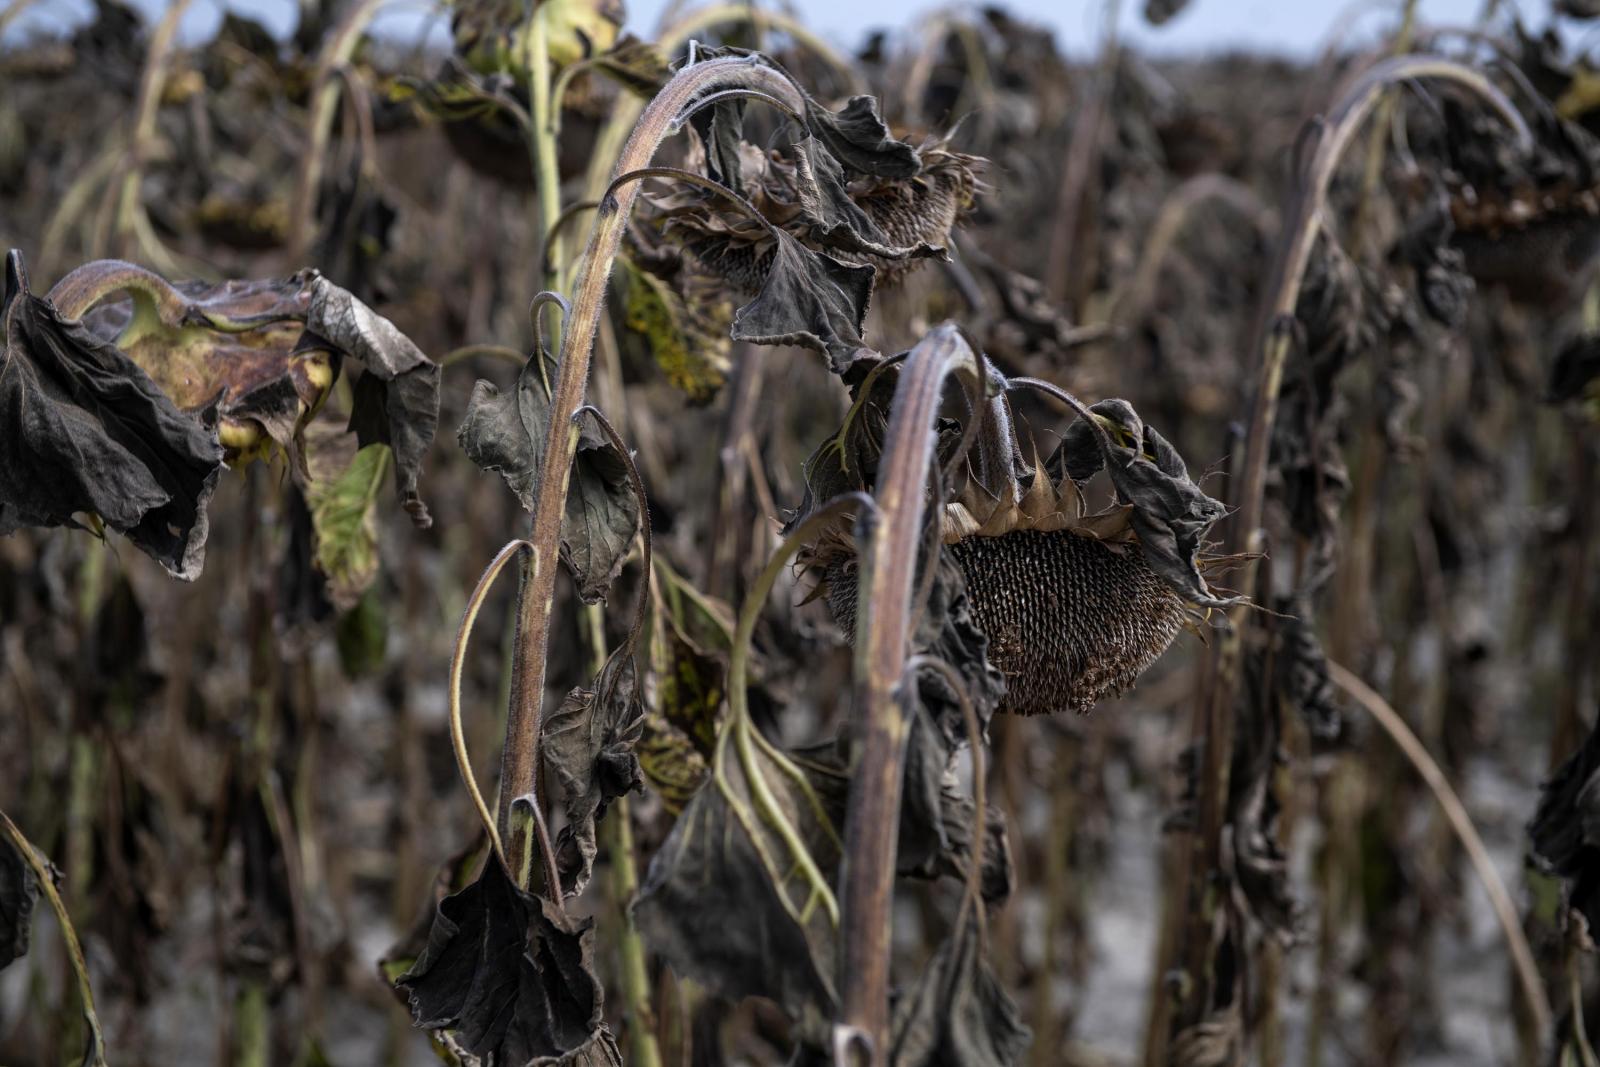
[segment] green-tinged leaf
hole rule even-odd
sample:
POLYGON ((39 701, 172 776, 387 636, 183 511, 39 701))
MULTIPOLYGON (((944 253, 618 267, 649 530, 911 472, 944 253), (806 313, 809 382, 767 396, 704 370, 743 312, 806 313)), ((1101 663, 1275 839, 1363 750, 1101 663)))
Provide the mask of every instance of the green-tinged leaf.
POLYGON ((667 282, 636 266, 629 257, 617 258, 624 287, 623 313, 625 329, 641 337, 669 382, 686 394, 691 404, 709 403, 720 389, 730 369, 732 302, 714 291, 696 294, 700 298, 690 301, 673 289, 667 282))
POLYGON ((378 569, 376 502, 390 459, 390 449, 384 444, 371 444, 357 450, 353 438, 319 421, 306 432, 310 477, 306 490, 314 531, 314 565, 326 577, 328 597, 340 611, 352 608, 372 584, 378 569))
POLYGON ((809 348, 827 355, 833 372, 843 375, 859 360, 874 355, 862 339, 863 324, 872 289, 874 272, 871 266, 846 264, 824 253, 812 251, 784 231, 774 231, 775 244, 758 297, 735 312, 732 327, 732 339, 759 344, 790 344, 809 348))
POLYGON ((357 679, 373 675, 384 665, 388 643, 389 617, 382 599, 373 588, 369 587, 349 610, 339 615, 335 628, 335 637, 342 669, 347 678, 357 679))
POLYGON ((76 515, 97 516, 178 577, 192 581, 203 567, 208 524, 206 510, 220 472, 223 452, 217 440, 214 410, 189 415, 179 410, 150 377, 115 346, 100 339, 80 322, 65 320, 52 303, 30 294, 20 255, 12 251, 7 261, 4 310, 5 342, 0 367, 0 535, 25 526, 78 526, 76 515))
POLYGON ((654 603, 649 642, 654 701, 647 711, 637 749, 642 770, 650 786, 672 812, 679 812, 706 779, 726 696, 727 660, 734 623, 727 606, 696 591, 659 556, 653 561, 659 593, 654 603))
POLYGON ((475 883, 439 903, 426 944, 415 964, 395 983, 408 997, 415 1025, 431 1030, 450 1029, 463 1048, 486 1063, 519 1067, 621 1067, 622 1059, 603 1020, 603 991, 592 970, 592 919, 573 922, 547 901, 518 888, 492 853, 475 883))
POLYGON ((418 527, 427 528, 432 522, 417 490, 422 464, 437 429, 439 402, 439 367, 392 323, 345 290, 313 271, 302 277, 310 296, 305 322, 308 330, 363 362, 366 372, 355 382, 350 426, 362 448, 375 443, 388 444, 393 452, 396 487, 403 506, 418 527))

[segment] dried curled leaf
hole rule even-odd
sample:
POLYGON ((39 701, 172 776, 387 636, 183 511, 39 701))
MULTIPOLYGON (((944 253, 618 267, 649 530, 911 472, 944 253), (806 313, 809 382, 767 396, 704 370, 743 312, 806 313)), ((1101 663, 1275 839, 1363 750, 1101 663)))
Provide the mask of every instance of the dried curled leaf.
POLYGON ((843 167, 815 136, 808 136, 796 145, 796 189, 801 212, 811 229, 811 235, 820 245, 854 255, 871 255, 890 259, 934 257, 948 258, 944 247, 920 239, 910 247, 893 247, 891 238, 871 215, 850 196, 843 167))
POLYGON ((630 642, 613 651, 591 688, 574 688, 543 727, 542 755, 548 770, 564 791, 567 822, 555 839, 556 859, 565 894, 581 894, 590 879, 597 850, 596 826, 610 802, 642 786, 642 774, 635 748, 643 728, 643 710, 639 697, 634 650, 630 642))
POLYGON ((103 340, 113 343, 155 381, 179 409, 192 412, 215 406, 229 464, 236 466, 265 452, 270 443, 284 450, 299 475, 306 473, 298 438, 308 418, 319 408, 339 370, 340 354, 322 342, 303 343, 307 296, 297 277, 253 281, 181 282, 175 285, 130 264, 99 260, 74 270, 52 289, 52 299, 64 307, 85 307, 99 294, 111 296, 126 284, 130 297, 96 303, 81 318, 103 340))
POLYGON ((774 231, 775 243, 758 297, 735 312, 732 327, 732 339, 759 344, 790 344, 810 348, 828 356, 832 371, 843 375, 858 361, 875 355, 861 338, 874 275, 872 267, 847 264, 824 253, 812 251, 784 231, 774 231))
POLYGON ((367 372, 355 383, 350 428, 356 432, 361 448, 374 443, 388 444, 393 452, 396 486, 403 506, 418 527, 427 528, 432 522, 417 489, 422 464, 436 431, 438 419, 440 369, 390 321, 376 313, 356 297, 313 271, 301 277, 309 295, 305 328, 363 362, 367 372))
MULTIPOLYGON (((627 471, 627 458, 586 420, 581 431, 572 468, 562 527, 562 558, 577 580, 579 595, 588 603, 600 601, 621 567, 643 520, 627 471)), ((481 470, 500 473, 526 510, 531 510, 550 418, 549 383, 554 362, 542 355, 525 363, 513 392, 503 394, 493 383, 480 379, 474 387, 466 416, 457 434, 461 447, 481 470)))
POLYGON ((202 571, 208 526, 206 509, 221 469, 223 451, 217 440, 214 409, 191 415, 180 411, 151 378, 115 346, 96 337, 83 323, 64 319, 53 304, 30 293, 19 252, 7 257, 4 312, 5 346, 0 368, 0 535, 28 526, 78 526, 76 515, 97 516, 180 579, 192 580, 202 571))
POLYGON ((1228 607, 1238 599, 1214 597, 1198 567, 1198 558, 1210 528, 1227 512, 1224 505, 1207 495, 1191 480, 1181 455, 1124 400, 1111 399, 1092 404, 1089 410, 1110 424, 1115 433, 1100 434, 1081 420, 1070 425, 1048 466, 1051 470, 1064 469, 1074 482, 1082 482, 1104 467, 1122 503, 1131 506, 1128 516, 1146 564, 1186 601, 1205 607, 1228 607))
POLYGON ((807 97, 806 121, 812 132, 842 165, 859 173, 890 179, 912 178, 921 171, 922 161, 916 148, 893 137, 882 117, 877 100, 872 96, 860 95, 851 98, 838 112, 831 111, 807 97))
POLYGON ((592 970, 592 918, 574 924, 546 900, 517 888, 496 856, 490 854, 477 881, 439 903, 425 946, 415 964, 395 982, 408 998, 415 1026, 433 1030, 450 1029, 464 1049, 484 1062, 507 1067, 621 1067, 622 1058, 603 1020, 603 991, 592 970))
POLYGON ((820 888, 828 889, 840 858, 839 832, 811 803, 805 789, 834 800, 827 807, 842 811, 847 783, 834 761, 799 761, 807 786, 800 786, 758 746, 750 763, 729 757, 689 803, 650 864, 634 906, 634 918, 647 944, 681 975, 730 1000, 762 995, 780 1004, 809 1044, 821 1045, 835 1011, 835 927, 819 898, 819 885, 809 882, 769 815, 759 810, 750 772, 759 773, 782 816, 827 879, 820 888))
POLYGON ((896 1003, 892 1027, 892 1064, 896 1067, 1009 1067, 1022 1062, 1032 1034, 1022 1021, 1020 1012, 983 956, 978 917, 973 914, 952 931, 920 973, 913 988, 896 1003))

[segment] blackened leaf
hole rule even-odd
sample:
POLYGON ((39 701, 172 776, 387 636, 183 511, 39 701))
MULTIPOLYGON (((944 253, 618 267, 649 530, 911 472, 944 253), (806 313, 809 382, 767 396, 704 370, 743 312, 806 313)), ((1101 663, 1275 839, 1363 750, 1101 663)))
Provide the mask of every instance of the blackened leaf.
POLYGON ((1299 908, 1290 890, 1287 857, 1280 843, 1279 817, 1281 808, 1275 787, 1276 776, 1284 758, 1280 741, 1281 721, 1266 670, 1264 651, 1252 650, 1245 664, 1245 683, 1237 697, 1237 719, 1228 785, 1228 819, 1232 829, 1232 876, 1243 911, 1287 947, 1295 938, 1299 908))
POLYGON ((1557 404, 1579 399, 1585 403, 1593 421, 1600 422, 1600 334, 1584 334, 1570 340, 1561 348, 1552 364, 1545 398, 1547 402, 1557 404))
POLYGON ((525 510, 531 511, 549 423, 549 398, 545 383, 554 366, 553 361, 545 360, 545 376, 541 377, 534 360, 530 359, 519 375, 515 389, 507 395, 491 382, 480 379, 475 385, 468 404, 466 417, 457 432, 458 442, 472 462, 485 472, 500 473, 525 510))
MULTIPOLYGON (((971 856, 975 806, 971 795, 960 790, 954 780, 947 780, 941 791, 941 821, 949 846, 937 857, 932 872, 909 869, 904 860, 898 861, 899 873, 914 876, 934 875, 964 882, 971 856)), ((980 892, 985 903, 994 904, 1007 900, 1015 886, 1015 869, 1004 810, 988 804, 986 810, 983 854, 981 858, 980 892)))
MULTIPOLYGON (((907 686, 901 699, 911 727, 905 774, 898 859, 901 869, 936 874, 952 870, 953 833, 970 839, 970 825, 957 829, 945 823, 948 814, 959 813, 970 822, 972 805, 952 809, 945 795, 953 786, 954 757, 967 728, 958 698, 943 673, 932 670, 919 671, 914 687, 907 686)), ((988 639, 973 618, 962 571, 947 548, 941 547, 936 558, 937 570, 912 643, 918 652, 946 662, 962 677, 968 699, 972 702, 980 731, 984 731, 1006 690, 1004 675, 987 660, 988 639)))
MULTIPOLYGON (((627 460, 606 437, 585 423, 574 459, 562 527, 562 558, 576 578, 580 597, 591 603, 601 600, 621 567, 643 520, 627 472, 627 460)), ((501 474, 524 508, 531 511, 549 425, 550 401, 546 386, 554 371, 554 362, 543 356, 544 374, 533 358, 524 366, 514 391, 505 395, 492 383, 480 380, 474 387, 466 417, 456 435, 462 448, 480 469, 501 474)))
POLYGON ((891 239, 849 195, 842 166, 816 137, 807 137, 796 145, 796 185, 802 212, 811 227, 812 235, 820 245, 856 255, 874 255, 890 259, 933 256, 946 258, 944 248, 924 243, 904 248, 892 246, 891 239))
POLYGON ((1566 880, 1568 905, 1585 915, 1591 931, 1600 930, 1600 718, 1597 718, 1584 744, 1565 761, 1543 785, 1539 803, 1528 829, 1534 858, 1545 870, 1566 880))
POLYGON ((426 529, 432 522, 417 490, 421 467, 438 425, 440 369, 399 329, 348 292, 312 270, 303 280, 310 293, 305 328, 363 362, 367 371, 356 384, 350 426, 357 434, 361 448, 374 443, 388 444, 393 452, 396 486, 403 506, 418 526, 426 529))
POLYGON ((1147 21, 1154 26, 1162 25, 1180 13, 1188 6, 1189 0, 1145 0, 1144 15, 1147 21))
POLYGON ((32 915, 40 892, 37 880, 30 865, 9 837, 0 835, 0 970, 27 953, 29 948, 32 915))
POLYGON ((620 571, 644 520, 629 475, 629 459, 605 436, 592 427, 592 413, 585 413, 585 426, 580 435, 572 469, 562 529, 562 558, 577 579, 577 592, 586 603, 600 602, 620 571))
POLYGON ((625 643, 609 656, 592 689, 574 688, 543 727, 542 755, 548 770, 564 789, 567 820, 554 845, 564 892, 570 895, 581 893, 590 879, 596 851, 596 825, 609 803, 642 785, 642 775, 635 748, 643 727, 643 710, 639 697, 633 645, 625 643))
POLYGON ((1107 472, 1121 502, 1134 505, 1129 517, 1147 564, 1177 593, 1195 605, 1224 608, 1238 601, 1214 597, 1200 572, 1196 561, 1208 531, 1227 511, 1223 504, 1205 494, 1189 477, 1183 458, 1157 431, 1146 425, 1128 401, 1110 398, 1090 406, 1089 410, 1112 427, 1104 436, 1080 419, 1070 426, 1046 467, 1052 472, 1063 471, 1076 482, 1085 481, 1103 467, 1107 472))
POLYGON ((181 413, 150 377, 116 347, 97 338, 82 323, 63 319, 52 304, 29 293, 20 255, 12 251, 7 260, 4 357, 0 362, 0 535, 25 526, 77 525, 74 513, 95 514, 178 577, 190 581, 202 571, 208 526, 206 509, 221 469, 222 449, 217 440, 214 410, 194 415, 181 413))
POLYGON ((1343 732, 1343 716, 1333 694, 1326 656, 1315 628, 1309 598, 1298 596, 1280 603, 1279 610, 1285 616, 1276 622, 1279 647, 1275 656, 1276 686, 1281 697, 1297 709, 1306 723, 1314 742, 1327 743, 1337 740, 1343 732))
MULTIPOLYGON (((745 763, 729 750, 720 779, 714 777, 694 796, 653 858, 633 910, 644 940, 681 976, 695 980, 719 996, 736 1001, 747 996, 764 996, 778 1003, 793 1020, 802 1039, 821 1046, 835 1009, 835 929, 788 847, 757 807, 745 763)), ((778 807, 830 885, 835 881, 839 858, 839 838, 834 826, 823 821, 798 786, 758 745, 750 755, 778 807)), ((843 811, 848 783, 831 748, 817 759, 797 758, 798 765, 827 808, 843 811)))
POLYGON ((872 354, 862 339, 863 322, 871 294, 874 272, 871 266, 846 264, 826 254, 810 250, 784 231, 774 230, 776 244, 758 297, 734 313, 732 339, 761 344, 793 344, 825 353, 835 374, 844 374, 857 361, 872 354))
POLYGON ((575 923, 561 915, 549 902, 517 888, 496 856, 490 855, 477 882, 440 902, 424 949, 414 965, 395 984, 407 994, 416 1026, 454 1031, 463 1048, 486 1062, 511 1067, 560 1064, 564 1067, 620 1067, 622 1059, 603 1021, 602 989, 592 972, 592 918, 575 923))
POLYGON ((840 112, 832 112, 809 98, 806 116, 811 133, 820 139, 834 157, 848 169, 883 178, 911 178, 920 172, 921 161, 917 152, 910 144, 893 138, 882 118, 875 97, 863 95, 851 98, 840 112))
POLYGON ((744 191, 740 158, 740 144, 742 139, 745 102, 742 98, 729 98, 716 101, 710 107, 697 110, 691 117, 691 123, 700 137, 704 146, 707 177, 742 195, 744 191))
POLYGON ((893 1050, 891 1058, 892 1067, 1007 1067, 1020 1063, 1032 1037, 1018 1010, 981 954, 976 916, 970 916, 947 938, 919 976, 915 987, 896 1003, 892 1029, 893 1050))

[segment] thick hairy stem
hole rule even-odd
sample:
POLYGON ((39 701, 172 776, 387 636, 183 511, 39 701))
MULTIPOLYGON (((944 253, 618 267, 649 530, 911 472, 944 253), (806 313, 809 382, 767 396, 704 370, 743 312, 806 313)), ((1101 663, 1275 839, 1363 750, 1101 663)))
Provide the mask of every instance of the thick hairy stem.
MULTIPOLYGON (((542 564, 528 575, 519 613, 518 660, 503 755, 499 820, 512 871, 521 870, 520 853, 526 844, 508 833, 512 800, 533 793, 536 782, 536 749, 542 709, 546 652, 561 525, 577 431, 571 417, 583 403, 592 349, 604 301, 607 278, 639 186, 630 182, 602 202, 592 226, 589 242, 580 264, 569 325, 563 337, 530 539, 542 564)), ((753 88, 782 99, 797 111, 804 108, 803 96, 786 75, 771 67, 741 56, 698 63, 681 70, 648 106, 617 159, 614 177, 648 166, 661 142, 676 128, 678 117, 702 95, 731 88, 753 88)))
POLYGON ((929 476, 934 460, 935 424, 946 379, 960 369, 982 382, 978 359, 955 325, 946 323, 934 329, 910 352, 897 383, 875 490, 880 516, 858 542, 861 560, 852 721, 857 751, 848 802, 842 884, 843 918, 839 982, 842 993, 842 1019, 835 1041, 836 1057, 854 1059, 864 1052, 868 1064, 886 1064, 889 1046, 888 981, 892 894, 908 724, 894 693, 905 673, 913 613, 912 592, 916 579, 929 476))
POLYGON ((1461 800, 1427 750, 1398 713, 1382 697, 1351 672, 1337 663, 1329 662, 1329 679, 1368 711, 1395 743, 1431 790, 1460 841, 1488 897, 1505 936, 1519 984, 1539 1034, 1550 1034, 1552 1014, 1546 992, 1515 906, 1461 800))
POLYGON ((103 1038, 95 1007, 86 962, 80 942, 65 906, 58 892, 51 872, 27 839, 4 811, 0 811, 0 833, 6 837, 31 870, 40 891, 46 898, 56 917, 80 997, 83 1017, 90 1032, 90 1051, 84 1062, 91 1067, 106 1067, 103 1038))

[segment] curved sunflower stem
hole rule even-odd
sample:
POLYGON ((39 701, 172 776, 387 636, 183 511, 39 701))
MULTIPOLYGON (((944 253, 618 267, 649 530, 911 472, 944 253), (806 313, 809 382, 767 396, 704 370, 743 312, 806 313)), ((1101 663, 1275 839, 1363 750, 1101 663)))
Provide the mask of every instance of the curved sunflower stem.
POLYGON ((56 917, 80 998, 83 1017, 89 1030, 90 1047, 83 1061, 87 1067, 107 1067, 103 1036, 94 1004, 93 993, 81 944, 66 908, 58 892, 51 872, 25 836, 4 811, 0 811, 0 831, 10 842, 31 870, 41 893, 45 896, 56 917))
POLYGON ((981 384, 984 379, 979 358, 953 323, 938 326, 910 351, 896 385, 874 495, 880 513, 858 540, 860 565, 852 721, 857 753, 847 807, 839 984, 843 1002, 834 1041, 836 1056, 875 1065, 887 1063, 889 1048, 889 959, 892 896, 908 724, 894 693, 905 672, 914 609, 912 592, 916 582, 930 474, 934 467, 935 429, 946 379, 959 370, 981 384))
MULTIPOLYGON (((498 816, 503 836, 509 823, 511 798, 533 793, 537 782, 536 751, 542 713, 545 662, 561 524, 578 430, 570 418, 583 403, 592 350, 604 301, 607 279, 639 187, 631 182, 603 201, 593 222, 587 248, 579 263, 570 322, 563 336, 529 539, 548 564, 531 572, 519 610, 518 653, 502 763, 502 793, 498 816)), ((781 98, 797 111, 805 107, 801 93, 784 73, 744 57, 729 57, 695 64, 681 70, 650 103, 617 159, 614 176, 647 166, 661 143, 675 127, 679 116, 702 95, 731 88, 753 88, 781 98)), ((511 836, 508 847, 511 870, 518 870, 523 843, 511 836)))
MULTIPOLYGON (((1408 80, 1428 78, 1452 82, 1479 96, 1511 126, 1524 150, 1533 144, 1527 125, 1503 93, 1478 72, 1453 61, 1427 54, 1389 58, 1372 66, 1346 91, 1317 135, 1285 216, 1275 267, 1255 329, 1254 349, 1260 353, 1242 468, 1233 480, 1225 550, 1244 559, 1236 587, 1246 591, 1255 589, 1257 565, 1264 542, 1261 527, 1268 458, 1285 367, 1293 345, 1295 310, 1316 237, 1324 228, 1328 189, 1348 149, 1389 86, 1408 80)), ((1156 1011, 1168 1013, 1172 1031, 1201 1022, 1212 1004, 1212 929, 1218 895, 1209 891, 1210 874, 1221 866, 1236 695, 1243 662, 1242 630, 1250 604, 1245 600, 1229 611, 1228 625, 1200 665, 1201 674, 1191 718, 1191 743, 1199 755, 1196 832, 1174 885, 1175 904, 1182 916, 1174 961, 1188 981, 1173 985, 1190 990, 1180 1005, 1163 1000, 1156 1011)))
POLYGON ((499 831, 478 787, 465 742, 461 716, 461 675, 470 635, 483 602, 497 577, 509 562, 523 551, 536 552, 526 540, 516 539, 504 546, 490 563, 469 596, 457 633, 450 663, 448 697, 448 715, 452 745, 459 773, 498 857, 504 862, 505 852, 499 831))
MULTIPOLYGON (((806 907, 819 900, 836 929, 841 919, 836 898, 806 846, 777 803, 757 763, 756 748, 794 782, 823 826, 833 833, 832 823, 805 774, 783 753, 755 731, 748 712, 748 670, 754 630, 777 579, 800 549, 851 509, 861 509, 869 515, 875 508, 872 499, 863 493, 850 493, 834 498, 807 516, 780 545, 752 586, 743 603, 731 646, 728 692, 730 715, 724 738, 731 736, 745 777, 762 816, 790 851, 794 862, 812 888, 806 907)), ((719 775, 726 740, 718 745, 719 775)), ((759 839, 751 834, 759 849, 759 839)))
MULTIPOLYGON (((1328 662, 1329 679, 1361 705, 1386 732, 1427 784, 1459 839, 1491 903, 1506 940, 1519 985, 1539 1034, 1550 1034, 1552 1012, 1542 980, 1514 903, 1467 811, 1442 770, 1398 712, 1360 678, 1337 663, 1328 662)), ((1580 1000, 1575 1014, 1582 1016, 1580 1000)))

